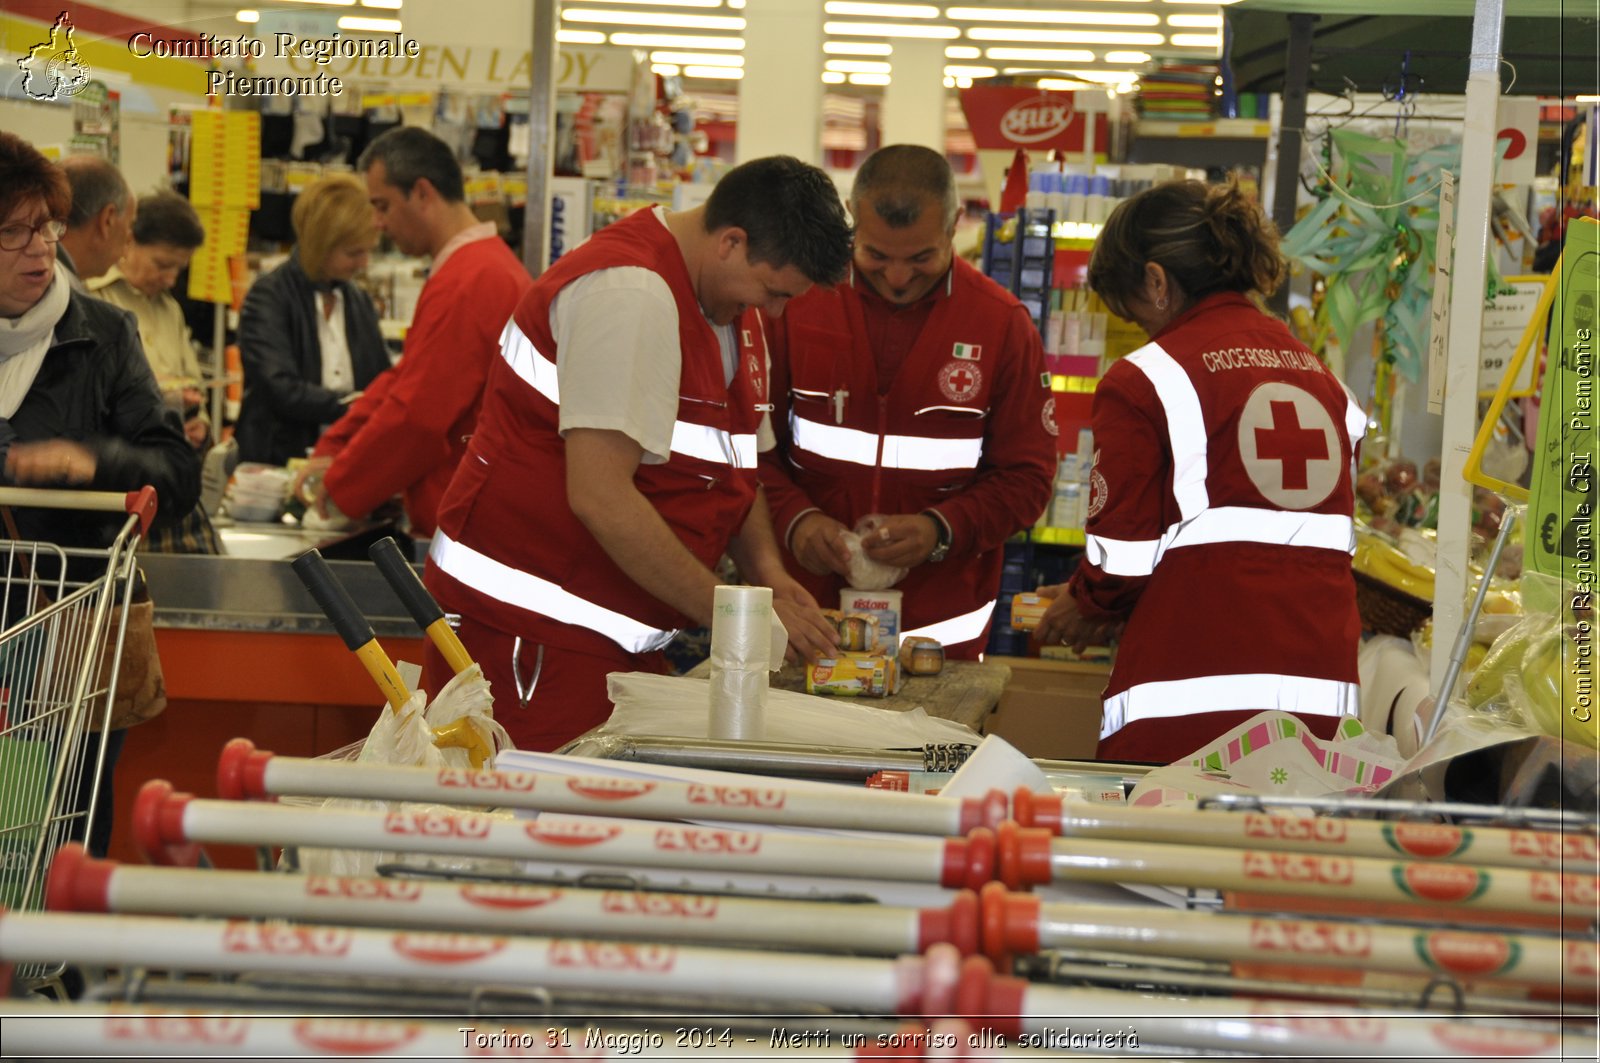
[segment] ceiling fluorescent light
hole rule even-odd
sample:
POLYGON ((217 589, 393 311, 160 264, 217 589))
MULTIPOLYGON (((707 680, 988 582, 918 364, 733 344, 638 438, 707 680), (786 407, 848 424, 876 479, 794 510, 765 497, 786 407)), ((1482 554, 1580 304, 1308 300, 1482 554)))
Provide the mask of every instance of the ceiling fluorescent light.
POLYGON ((562 20, 570 22, 612 24, 631 26, 648 26, 672 28, 739 31, 745 29, 745 18, 737 16, 718 16, 649 12, 619 11, 603 9, 567 9, 562 12, 562 20))
POLYGON ((833 59, 825 61, 825 69, 847 73, 889 73, 893 70, 891 64, 887 62, 862 60, 847 60, 833 59))
POLYGON ((1091 25, 1122 26, 1153 26, 1161 24, 1159 16, 1147 13, 1129 13, 1093 11, 1064 11, 1021 9, 998 9, 983 7, 954 7, 946 9, 946 18, 956 21, 982 21, 1091 25))
POLYGON ((1137 51, 1107 51, 1103 57, 1105 62, 1117 64, 1142 64, 1150 61, 1152 57, 1149 53, 1137 51))
POLYGON ((1216 34, 1185 34, 1181 33, 1171 35, 1169 41, 1173 46, 1194 48, 1219 49, 1221 44, 1221 36, 1216 34))
POLYGON ((1167 24, 1172 27, 1184 28, 1219 29, 1222 23, 1220 14, 1214 15, 1197 15, 1177 14, 1167 16, 1167 24))
POLYGON ((986 58, 1001 60, 1030 60, 1060 62, 1086 63, 1095 61, 1095 53, 1091 51, 1072 49, 1039 49, 1004 47, 991 47, 985 51, 986 58))
POLYGON ((846 82, 846 76, 843 72, 828 71, 824 71, 821 76, 822 82, 826 84, 840 84, 846 82))
POLYGON ((712 79, 733 80, 742 79, 744 72, 739 68, 714 66, 704 66, 695 65, 684 67, 682 73, 687 77, 712 79))
POLYGON ((887 56, 892 54, 892 45, 882 42, 867 42, 825 41, 823 45, 824 53, 832 55, 887 56))
POLYGON ((982 53, 981 49, 972 46, 959 45, 945 47, 945 57, 951 59, 976 59, 981 57, 982 53))
POLYGON ((401 9, 402 5, 402 0, 360 0, 361 6, 374 9, 397 10, 401 9))
POLYGON ((606 34, 600 31, 568 29, 557 29, 556 34, 557 43, 574 44, 606 44, 606 34))
POLYGON ((1160 34, 1154 33, 1078 30, 1022 29, 975 27, 967 31, 968 37, 974 40, 1077 44, 1124 45, 1159 45, 1166 42, 1160 34))
POLYGON ((825 13, 829 15, 851 16, 894 19, 899 18, 930 19, 939 17, 939 8, 930 5, 859 2, 837 2, 831 0, 823 5, 825 13))
POLYGON ((744 56, 734 53, 706 53, 671 51, 653 51, 650 56, 651 62, 656 63, 687 65, 738 66, 744 66, 744 56))
POLYGON ((721 6, 721 0, 606 0, 606 2, 632 5, 639 4, 660 7, 715 8, 721 6))
POLYGON ((242 9, 237 11, 235 17, 238 22, 250 24, 258 23, 260 19, 260 15, 259 11, 252 9, 242 9))
POLYGON ((945 88, 954 88, 958 86, 955 78, 946 75, 943 79, 943 84, 945 88))
POLYGON ((400 33, 402 29, 402 23, 397 19, 372 18, 357 16, 342 16, 336 21, 337 28, 344 30, 355 30, 379 33, 400 33))
POLYGON ((849 83, 858 85, 885 86, 890 84, 891 78, 889 74, 866 73, 848 74, 849 83))
POLYGON ((943 69, 946 76, 961 78, 985 78, 997 76, 999 72, 997 68, 986 66, 948 65, 943 69))
POLYGON ((1128 70, 1098 70, 1072 69, 1065 72, 1070 76, 1085 81, 1107 84, 1118 84, 1132 80, 1136 80, 1138 76, 1136 72, 1128 70))
POLYGON ((652 72, 663 77, 674 77, 679 75, 681 71, 679 66, 671 64, 653 64, 651 68, 652 72))
POLYGON ((1036 87, 1047 90, 1064 91, 1074 91, 1091 89, 1097 87, 1088 83, 1075 80, 1056 78, 1041 78, 1036 83, 1036 87))
POLYGON ((934 39, 956 39, 961 35, 957 27, 912 24, 851 22, 826 22, 823 27, 825 35, 838 36, 904 37, 934 39))
POLYGON ((715 37, 665 34, 648 34, 625 32, 615 32, 610 35, 610 43, 614 45, 648 48, 707 49, 743 50, 744 40, 740 37, 715 37))

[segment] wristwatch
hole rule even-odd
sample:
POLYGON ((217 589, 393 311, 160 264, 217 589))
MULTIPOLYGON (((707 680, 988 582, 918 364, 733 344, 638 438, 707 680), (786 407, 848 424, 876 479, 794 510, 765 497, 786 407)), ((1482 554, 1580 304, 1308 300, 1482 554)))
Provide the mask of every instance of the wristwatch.
POLYGON ((928 516, 936 526, 937 543, 926 559, 930 562, 940 562, 947 557, 951 545, 949 528, 935 510, 923 510, 921 515, 928 516))

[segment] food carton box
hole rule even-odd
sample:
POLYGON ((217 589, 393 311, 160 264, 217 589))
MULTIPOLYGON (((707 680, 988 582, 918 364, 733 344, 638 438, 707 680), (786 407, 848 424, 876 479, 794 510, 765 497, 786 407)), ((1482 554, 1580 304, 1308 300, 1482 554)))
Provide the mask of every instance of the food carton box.
POLYGON ((893 693, 897 684, 898 672, 896 659, 882 655, 859 653, 841 653, 831 658, 821 658, 806 668, 806 693, 833 696, 860 696, 883 697, 893 693))

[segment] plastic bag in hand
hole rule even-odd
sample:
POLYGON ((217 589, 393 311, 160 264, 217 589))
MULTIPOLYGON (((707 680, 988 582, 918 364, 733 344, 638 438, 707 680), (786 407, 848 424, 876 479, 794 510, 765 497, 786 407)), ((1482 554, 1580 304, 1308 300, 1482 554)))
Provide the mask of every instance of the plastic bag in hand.
POLYGON ((874 514, 862 517, 853 532, 844 532, 842 537, 849 555, 847 579, 851 588, 862 590, 883 590, 891 587, 903 579, 909 570, 882 563, 866 556, 862 544, 864 539, 878 530, 884 518, 880 515, 874 514))

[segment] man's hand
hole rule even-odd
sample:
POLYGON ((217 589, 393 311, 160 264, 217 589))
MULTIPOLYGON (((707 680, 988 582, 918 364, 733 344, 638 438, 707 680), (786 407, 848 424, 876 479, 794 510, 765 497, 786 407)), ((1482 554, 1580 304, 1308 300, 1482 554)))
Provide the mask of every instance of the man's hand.
POLYGON ((934 518, 923 514, 901 514, 882 517, 876 529, 862 537, 864 552, 871 560, 901 568, 911 568, 924 562, 938 544, 939 528, 934 518))
POLYGON ((52 439, 37 442, 13 443, 9 448, 5 462, 5 473, 13 483, 21 485, 46 484, 84 485, 92 482, 97 468, 97 460, 93 452, 79 442, 63 439, 52 439))
POLYGON ((849 530, 837 520, 819 511, 806 514, 798 520, 792 536, 792 553, 802 567, 816 575, 838 574, 848 576, 849 555, 841 536, 849 530))
POLYGON ((196 416, 184 421, 184 432, 191 446, 197 450, 202 448, 209 437, 209 424, 202 416, 196 416))
POLYGON ((1042 645, 1060 644, 1070 646, 1076 654, 1082 654, 1090 645, 1105 645, 1123 630, 1125 623, 1123 619, 1089 620, 1082 616, 1067 584, 1038 586, 1036 594, 1052 600, 1034 633, 1034 638, 1042 645))
POLYGON ((329 504, 324 478, 333 461, 332 457, 325 456, 311 458, 300 468, 293 485, 292 495, 324 519, 330 519, 329 504))
POLYGON ((799 661, 813 662, 820 657, 832 656, 838 652, 837 630, 823 615, 814 597, 797 582, 788 576, 782 576, 772 581, 773 608, 787 630, 789 642, 784 658, 792 663, 799 661))

